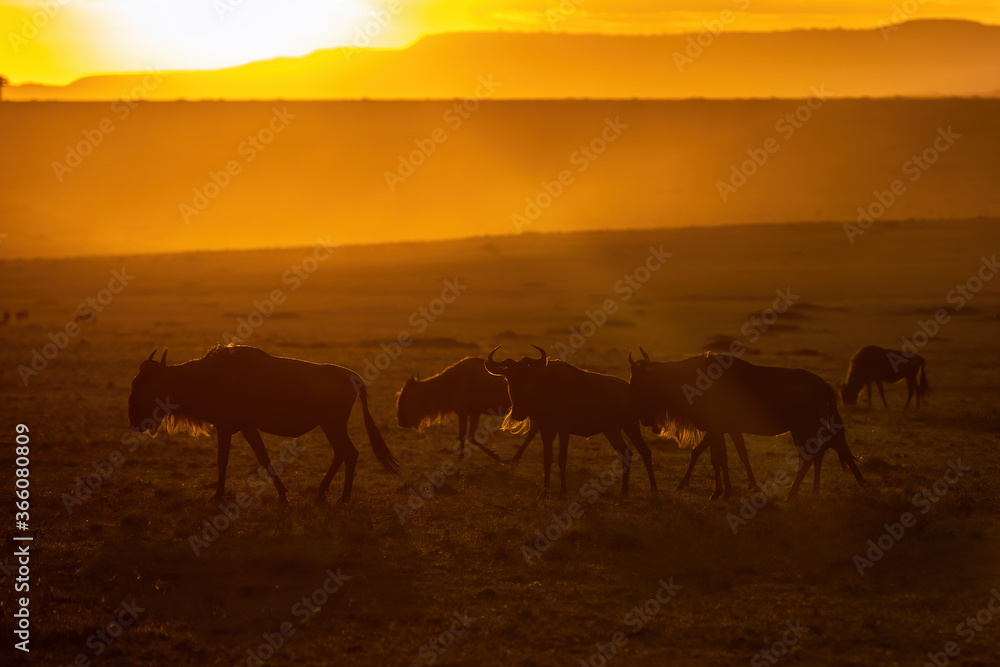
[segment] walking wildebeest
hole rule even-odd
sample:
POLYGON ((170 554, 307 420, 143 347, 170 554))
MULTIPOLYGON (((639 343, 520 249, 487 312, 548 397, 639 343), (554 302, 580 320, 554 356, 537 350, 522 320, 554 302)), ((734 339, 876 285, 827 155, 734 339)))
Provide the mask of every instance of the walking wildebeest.
POLYGON ((506 378, 511 405, 510 418, 514 422, 530 419, 533 426, 539 429, 543 443, 544 487, 548 490, 553 453, 552 444, 557 433, 560 440, 559 461, 561 481, 560 499, 566 496, 566 469, 569 435, 589 437, 603 432, 623 463, 621 497, 627 495, 632 454, 621 434, 623 430, 642 459, 648 473, 652 494, 657 492, 650 451, 641 436, 638 415, 632 402, 628 383, 617 377, 583 370, 562 361, 548 362, 545 349, 532 345, 542 355, 538 360, 525 357, 518 361, 510 359, 496 361, 492 358, 499 346, 490 353, 485 363, 486 371, 506 378))
MULTIPOLYGON (((502 421, 511 406, 506 383, 503 378, 493 375, 486 371, 483 357, 467 357, 426 380, 420 380, 415 374, 406 382, 399 394, 397 402, 397 418, 400 428, 418 429, 451 413, 458 415, 459 429, 460 455, 464 455, 464 450, 467 438, 494 459, 501 460, 493 451, 478 441, 476 435, 481 414, 489 414, 502 421)), ((537 428, 532 427, 513 460, 517 461, 529 443, 537 432, 537 428)))
POLYGON ((823 455, 829 447, 836 451, 844 469, 850 468, 860 485, 864 487, 864 480, 848 447, 833 388, 818 376, 806 370, 758 366, 727 354, 706 354, 675 362, 655 362, 640 348, 644 358, 637 362, 629 355, 633 396, 642 424, 659 433, 670 433, 685 441, 695 430, 704 432, 711 451, 716 484, 713 499, 722 493, 720 481, 725 485, 724 498, 731 494, 723 433, 744 433, 775 436, 791 431, 800 466, 787 498, 793 498, 810 465, 815 464, 814 491, 818 490, 823 455))
POLYGON ((172 366, 166 365, 166 350, 158 363, 151 355, 141 366, 133 381, 129 401, 129 421, 132 430, 156 433, 161 423, 206 433, 208 426, 215 426, 218 438, 218 480, 216 500, 224 498, 225 480, 232 435, 241 431, 261 466, 268 471, 281 500, 285 501, 287 490, 273 469, 259 431, 285 437, 298 437, 320 426, 334 449, 334 459, 320 486, 318 497, 322 501, 336 472, 345 464, 345 486, 339 502, 344 503, 350 499, 358 453, 348 434, 348 420, 356 399, 360 397, 365 425, 373 452, 386 471, 398 475, 399 464, 386 445, 369 411, 367 390, 360 376, 345 367, 272 356, 251 346, 215 346, 203 358, 172 366), (165 407, 166 415, 156 416, 165 407))
POLYGON ((905 379, 908 395, 904 410, 908 408, 912 398, 916 395, 916 407, 919 409, 922 396, 928 391, 924 359, 919 355, 907 356, 900 352, 870 345, 857 352, 851 360, 846 381, 841 388, 841 396, 846 405, 856 405, 861 388, 866 385, 869 408, 872 404, 872 382, 876 383, 885 408, 888 408, 882 385, 883 382, 895 383, 905 379))

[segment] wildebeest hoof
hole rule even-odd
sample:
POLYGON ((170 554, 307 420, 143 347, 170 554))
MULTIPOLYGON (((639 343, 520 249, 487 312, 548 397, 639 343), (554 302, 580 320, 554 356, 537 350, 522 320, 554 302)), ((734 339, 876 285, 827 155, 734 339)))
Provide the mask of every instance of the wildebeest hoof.
POLYGON ((758 486, 756 480, 752 480, 748 482, 746 486, 746 490, 750 491, 754 491, 758 489, 758 486))
POLYGON ((347 497, 342 496, 342 497, 338 499, 337 504, 339 505, 344 504, 348 504, 350 499, 347 497))
POLYGON ((720 498, 722 494, 721 491, 717 490, 712 494, 710 500, 716 500, 720 498))
POLYGON ((682 490, 686 489, 688 487, 688 483, 686 482, 681 482, 676 485, 675 490, 679 491, 682 490))
POLYGON ((225 496, 226 495, 217 493, 213 496, 212 501, 216 503, 221 503, 225 501, 225 496))

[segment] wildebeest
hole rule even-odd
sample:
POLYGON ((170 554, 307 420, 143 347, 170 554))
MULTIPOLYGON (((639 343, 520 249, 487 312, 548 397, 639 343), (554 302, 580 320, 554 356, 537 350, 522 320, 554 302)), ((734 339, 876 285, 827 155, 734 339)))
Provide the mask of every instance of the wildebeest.
POLYGON ((725 485, 724 497, 731 495, 723 433, 744 433, 776 436, 790 431, 800 463, 788 497, 793 498, 810 465, 815 464, 814 491, 818 490, 823 455, 829 447, 836 451, 844 469, 850 468, 859 484, 864 487, 864 480, 847 443, 845 430, 838 411, 835 390, 817 375, 805 370, 758 366, 727 354, 706 354, 675 362, 653 362, 640 347, 644 358, 635 362, 629 354, 633 398, 643 425, 686 441, 697 431, 705 432, 711 450, 716 482, 713 499, 722 493, 720 481, 725 485))
POLYGON ((623 430, 642 459, 648 473, 652 494, 657 492, 650 451, 642 438, 637 413, 631 399, 629 385, 621 378, 583 370, 562 361, 548 361, 545 349, 532 345, 542 356, 537 359, 525 357, 518 361, 510 359, 496 361, 492 358, 499 346, 490 353, 485 363, 486 371, 506 378, 511 405, 510 419, 514 421, 529 419, 540 431, 543 444, 544 486, 548 490, 553 453, 552 444, 557 433, 560 440, 559 461, 561 481, 560 499, 566 496, 566 469, 569 435, 578 435, 588 437, 601 433, 605 435, 623 463, 621 496, 627 495, 632 455, 621 434, 623 430))
POLYGON ((882 385, 883 382, 895 383, 905 379, 908 395, 904 410, 908 408, 912 398, 916 395, 916 406, 919 410, 922 397, 928 390, 924 359, 916 354, 909 356, 897 351, 869 345, 858 351, 851 360, 846 381, 841 388, 841 395, 845 405, 856 405, 861 388, 866 385, 869 408, 872 403, 871 385, 875 381, 885 409, 888 408, 882 385))
MULTIPOLYGON (((496 460, 500 459, 493 451, 478 441, 476 436, 481 415, 488 414, 502 421, 511 406, 507 386, 503 378, 493 375, 486 371, 483 357, 467 357, 429 378, 421 381, 415 374, 408 379, 399 394, 397 402, 397 419, 399 426, 409 429, 418 429, 449 414, 456 414, 459 422, 460 455, 463 455, 467 438, 496 460)), ((537 428, 532 427, 513 460, 517 460, 537 432, 537 428)))
POLYGON ((215 346, 201 359, 171 366, 166 364, 166 350, 158 363, 151 355, 141 366, 133 381, 129 401, 129 420, 132 430, 156 433, 161 423, 205 433, 208 426, 215 426, 218 438, 218 480, 216 501, 224 497, 226 471, 232 435, 241 431, 261 466, 268 471, 281 500, 285 500, 287 490, 273 469, 259 431, 285 437, 298 437, 320 426, 334 449, 334 459, 320 486, 318 499, 324 499, 332 479, 341 466, 345 464, 345 486, 339 502, 344 503, 350 499, 358 453, 348 434, 348 420, 356 399, 360 397, 365 425, 373 452, 386 471, 398 475, 399 464, 388 448, 369 411, 366 387, 360 376, 345 367, 272 356, 251 346, 215 346))

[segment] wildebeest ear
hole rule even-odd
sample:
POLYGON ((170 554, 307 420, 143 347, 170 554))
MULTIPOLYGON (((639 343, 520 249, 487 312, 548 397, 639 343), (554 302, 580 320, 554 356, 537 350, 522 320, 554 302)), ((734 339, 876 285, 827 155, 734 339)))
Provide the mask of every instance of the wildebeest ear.
POLYGON ((164 352, 161 357, 160 361, 161 365, 166 365, 166 361, 167 349, 165 349, 164 352))
POLYGON ((645 360, 650 360, 650 357, 642 347, 640 344, 639 349, 639 350, 645 360))
POLYGON ((157 350, 155 349, 154 349, 147 359, 147 361, 152 361, 157 350))

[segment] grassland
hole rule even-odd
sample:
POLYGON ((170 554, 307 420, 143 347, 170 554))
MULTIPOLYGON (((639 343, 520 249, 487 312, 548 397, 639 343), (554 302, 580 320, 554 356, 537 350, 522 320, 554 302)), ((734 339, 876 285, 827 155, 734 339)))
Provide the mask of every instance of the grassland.
MULTIPOLYGON (((607 664, 747 665, 797 622, 808 629, 780 664, 921 664, 955 640, 961 664, 1000 664, 1000 618, 966 642, 955 626, 984 607, 1000 581, 999 351, 1000 281, 986 281, 922 348, 933 392, 920 412, 902 412, 903 387, 886 387, 891 409, 843 408, 849 441, 872 488, 864 492, 828 458, 821 491, 786 504, 783 489, 734 532, 729 525, 750 496, 711 502, 710 465, 702 460, 688 491, 673 491, 689 456, 672 441, 653 441, 661 503, 652 506, 643 474, 634 475, 631 496, 619 503, 616 483, 590 503, 580 489, 612 465, 613 452, 603 438, 571 441, 568 500, 541 495, 540 447, 534 444, 516 468, 477 455, 456 460, 454 422, 411 433, 395 426, 394 394, 414 369, 428 375, 466 355, 483 353, 499 342, 511 357, 528 353, 530 342, 554 349, 610 298, 617 311, 566 360, 627 378, 626 354, 640 344, 659 359, 675 359, 698 352, 714 337, 729 336, 749 345, 754 363, 804 367, 838 383, 853 352, 864 344, 899 345, 939 308, 954 309, 948 293, 974 275, 1000 244, 997 221, 877 224, 851 245, 840 226, 825 224, 486 238, 450 242, 341 248, 306 272, 313 249, 0 263, 0 308, 30 313, 0 329, 0 394, 6 443, 20 421, 32 428, 33 525, 42 528, 32 559, 32 664, 71 665, 78 655, 103 665, 239 665, 285 623, 294 631, 267 662, 272 665, 431 664, 469 665, 578 665, 621 630, 628 641, 607 664), (272 353, 363 368, 404 331, 415 338, 370 384, 375 417, 405 471, 398 480, 378 469, 356 413, 350 431, 362 454, 351 505, 317 505, 312 498, 333 453, 319 431, 297 441, 302 451, 282 472, 291 503, 280 506, 273 488, 254 491, 255 460, 240 438, 231 458, 229 496, 247 493, 252 502, 196 555, 191 542, 221 510, 211 499, 216 477, 214 440, 164 432, 149 441, 129 441, 125 410, 131 377, 151 349, 169 347, 172 362, 195 358, 238 328, 277 289, 285 299, 246 340, 272 353), (121 269, 134 278, 25 386, 17 371, 75 316, 79 303, 97 295, 121 269), (530 565, 521 551, 576 500, 586 510, 530 565), (861 577, 854 560, 907 511, 916 521, 861 577), (617 285, 660 246, 673 256, 627 297, 617 285), (132 599, 144 611, 110 646, 91 639, 132 599), (452 465, 455 472, 403 522, 397 512, 423 482, 452 465), (682 588, 636 631, 632 611, 671 580, 682 588), (934 502, 913 500, 958 461, 970 469, 934 502), (751 323, 787 288, 797 298, 766 332, 751 323), (339 570, 346 579, 314 613, 296 606, 339 570), (457 612, 475 619, 440 656, 427 644, 450 628, 457 612), (66 506, 80 479, 109 464, 112 472, 81 502, 66 506), (455 302, 434 314, 445 280, 464 285, 455 302)), ((758 480, 789 472, 790 437, 747 439, 758 480)), ((520 439, 500 432, 491 445, 510 457, 520 439)), ((14 512, 8 472, 0 483, 5 511, 14 512)), ((4 597, 4 636, 9 638, 11 594, 4 597)), ((4 447, 0 469, 12 469, 12 448, 4 447)), ((731 453, 733 480, 741 487, 744 475, 731 453)), ((277 438, 269 437, 272 458, 281 450, 277 438)))

